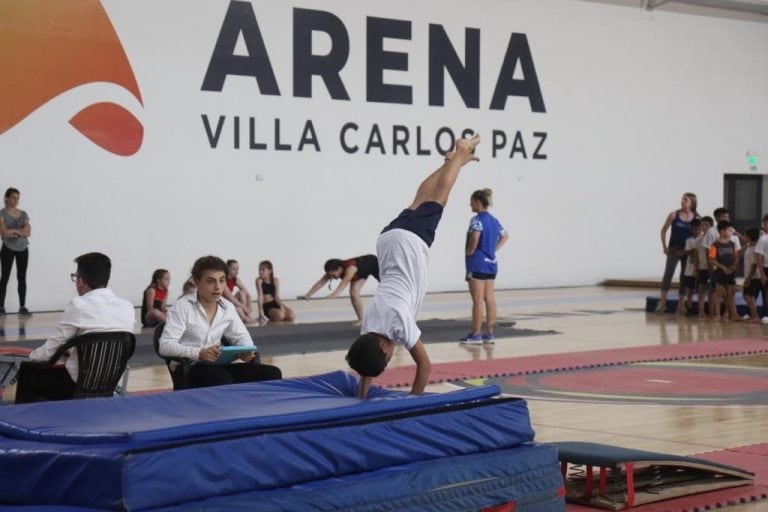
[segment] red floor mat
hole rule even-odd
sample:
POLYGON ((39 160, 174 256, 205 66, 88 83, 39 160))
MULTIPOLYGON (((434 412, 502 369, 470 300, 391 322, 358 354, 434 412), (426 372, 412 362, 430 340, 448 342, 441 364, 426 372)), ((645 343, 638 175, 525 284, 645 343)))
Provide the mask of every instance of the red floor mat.
MULTIPOLYGON (((693 455, 692 456, 738 467, 756 473, 755 483, 751 485, 709 492, 699 494, 636 507, 628 509, 637 512, 697 512, 768 499, 768 444, 758 444, 719 451, 693 455)), ((580 505, 568 504, 566 508, 566 512, 593 512, 600 509, 580 505)), ((766 509, 768 511, 768 502, 765 503, 766 509)))
MULTIPOLYGON (((480 378, 547 372, 644 362, 650 362, 697 359, 768 353, 768 339, 747 338, 715 341, 704 341, 678 345, 632 347, 545 355, 527 356, 478 361, 439 363, 433 364, 429 382, 434 383, 480 378)), ((415 365, 388 369, 379 377, 374 380, 374 384, 387 387, 408 386, 412 383, 415 372, 415 365)))

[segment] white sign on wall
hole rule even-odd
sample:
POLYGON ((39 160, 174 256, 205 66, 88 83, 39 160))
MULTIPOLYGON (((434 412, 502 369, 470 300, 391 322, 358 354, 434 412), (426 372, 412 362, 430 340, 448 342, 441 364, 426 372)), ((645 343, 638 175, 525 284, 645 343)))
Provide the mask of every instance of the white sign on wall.
POLYGON ((501 254, 498 287, 592 284, 608 277, 642 277, 662 272, 658 228, 683 191, 694 190, 708 211, 720 201, 718 174, 747 140, 756 151, 763 147, 768 109, 764 95, 768 77, 753 73, 754 82, 738 82, 739 94, 722 94, 743 69, 762 69, 768 41, 764 25, 560 0, 479 3, 470 11, 455 1, 393 2, 174 0, 122 2, 32 0, 0 3, 0 51, 2 55, 0 129, 1 185, 20 188, 21 204, 32 220, 28 302, 33 309, 59 308, 75 293, 68 279, 76 255, 98 249, 113 258, 112 288, 137 304, 154 268, 168 268, 178 293, 195 257, 211 253, 241 261, 241 277, 251 284, 261 259, 272 260, 287 297, 303 292, 320 276, 324 260, 374 252, 377 232, 410 202, 419 182, 440 163, 455 137, 481 133, 480 162, 463 170, 444 216, 431 254, 430 287, 434 290, 463 290, 463 248, 472 190, 488 187, 494 190, 494 212, 513 236, 501 254), (746 105, 759 116, 728 123, 746 105), (721 67, 716 77, 711 74, 713 60, 721 67))

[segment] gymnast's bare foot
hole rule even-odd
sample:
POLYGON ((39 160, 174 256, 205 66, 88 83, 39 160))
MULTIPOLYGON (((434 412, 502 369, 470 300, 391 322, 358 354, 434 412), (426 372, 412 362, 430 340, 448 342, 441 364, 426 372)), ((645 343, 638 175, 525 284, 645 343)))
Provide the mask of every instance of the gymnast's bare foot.
POLYGON ((451 152, 446 155, 446 160, 450 160, 454 158, 459 158, 462 165, 472 161, 479 161, 479 157, 475 156, 475 148, 480 142, 480 137, 477 133, 470 139, 461 138, 456 140, 455 145, 455 149, 450 157, 448 156, 451 152))

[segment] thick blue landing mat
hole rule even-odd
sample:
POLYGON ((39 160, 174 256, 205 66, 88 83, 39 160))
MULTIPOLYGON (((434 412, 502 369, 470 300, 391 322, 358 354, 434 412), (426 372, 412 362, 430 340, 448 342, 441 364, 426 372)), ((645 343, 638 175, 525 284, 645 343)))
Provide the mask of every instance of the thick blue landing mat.
POLYGON ((255 510, 262 512, 329 512, 333 511, 358 512, 389 511, 405 512, 426 511, 445 512, 475 510, 507 504, 510 510, 521 512, 560 512, 565 510, 564 487, 556 450, 551 446, 528 443, 514 448, 447 458, 387 468, 381 470, 302 484, 288 488, 222 497, 152 510, 155 512, 183 512, 197 510, 243 512, 255 510))
POLYGON ((369 400, 355 399, 357 380, 342 371, 309 378, 225 386, 146 396, 18 405, 0 409, 0 504, 81 506, 94 508, 139 510, 226 495, 289 487, 308 482, 412 463, 514 447, 534 439, 525 400, 498 397, 499 389, 494 386, 417 397, 375 388, 369 400))

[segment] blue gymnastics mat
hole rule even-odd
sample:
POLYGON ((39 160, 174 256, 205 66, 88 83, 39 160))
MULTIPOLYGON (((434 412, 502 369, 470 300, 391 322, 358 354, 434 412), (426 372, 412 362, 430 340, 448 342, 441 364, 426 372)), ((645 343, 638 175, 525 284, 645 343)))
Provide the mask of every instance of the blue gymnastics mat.
POLYGON ((69 506, 108 510, 146 510, 212 498, 288 488, 307 483, 372 472, 398 466, 512 448, 534 440, 525 400, 499 397, 499 389, 493 386, 415 397, 374 387, 369 400, 356 399, 357 380, 343 371, 309 378, 234 385, 133 397, 84 400, 19 405, 0 409, 0 505, 69 506))
POLYGON ((506 504, 505 510, 520 512, 558 512, 564 510, 564 489, 562 476, 557 460, 557 451, 550 445, 527 443, 514 448, 439 459, 386 468, 380 470, 302 484, 289 488, 222 497, 170 507, 155 509, 155 512, 183 512, 196 510, 245 512, 258 509, 259 512, 327 512, 331 511, 368 512, 384 510, 401 512, 434 510, 444 512, 455 511, 480 510, 506 504))

